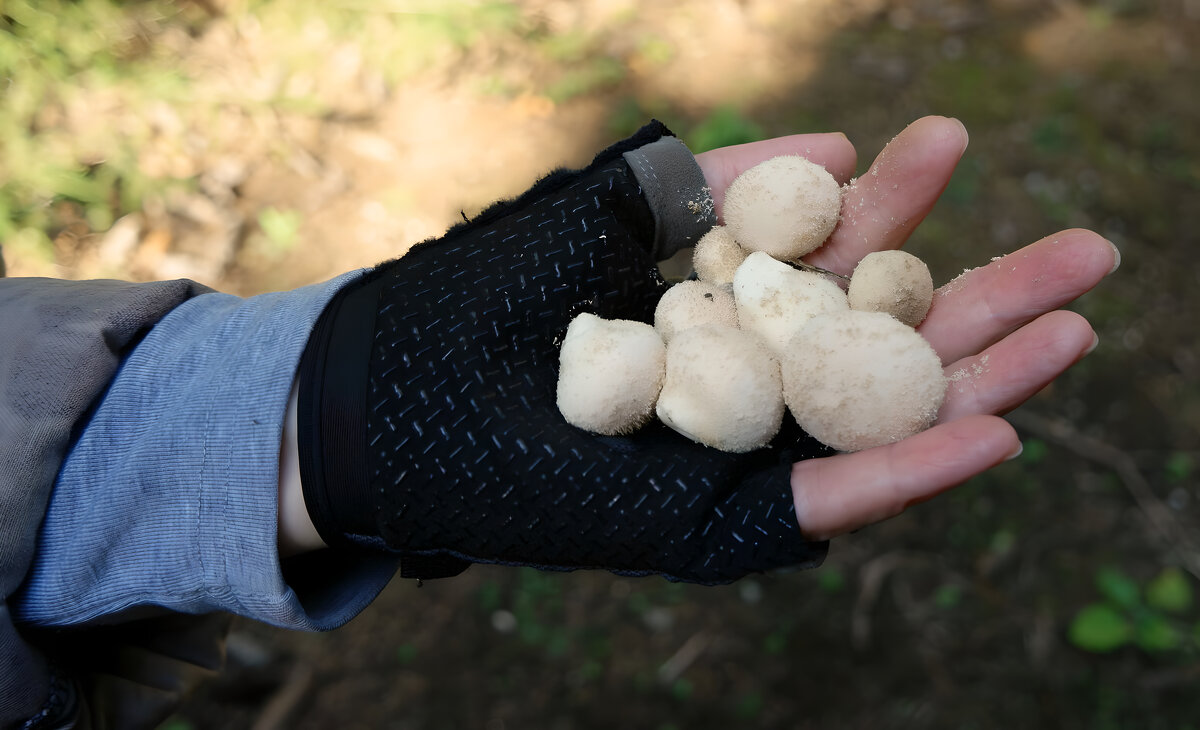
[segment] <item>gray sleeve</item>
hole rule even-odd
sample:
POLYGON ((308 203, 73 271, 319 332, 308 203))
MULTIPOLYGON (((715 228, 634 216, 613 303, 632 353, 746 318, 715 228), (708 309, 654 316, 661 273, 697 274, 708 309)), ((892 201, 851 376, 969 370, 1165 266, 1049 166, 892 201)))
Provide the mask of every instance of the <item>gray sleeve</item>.
POLYGON ((209 292, 181 304, 160 320, 125 358, 64 459, 40 531, 32 569, 9 606, 19 621, 35 627, 107 624, 150 607, 191 614, 225 611, 286 628, 324 631, 344 624, 371 602, 396 570, 396 557, 325 551, 281 561, 277 547, 280 436, 297 366, 313 325, 331 297, 360 271, 321 284, 246 298, 209 292))
POLYGON ((622 155, 633 171, 651 208, 656 222, 655 253, 658 260, 665 260, 682 248, 692 246, 717 223, 713 201, 702 171, 691 153, 683 142, 674 137, 665 137, 622 155))
POLYGON ((108 384, 126 350, 170 310, 206 289, 190 281, 131 284, 113 281, 67 282, 42 279, 0 279, 0 661, 6 670, 0 673, 0 726, 7 727, 38 715, 51 727, 56 712, 67 710, 62 683, 55 680, 47 660, 14 626, 7 603, 23 581, 32 563, 37 533, 46 510, 57 471, 66 452, 74 428, 108 384))

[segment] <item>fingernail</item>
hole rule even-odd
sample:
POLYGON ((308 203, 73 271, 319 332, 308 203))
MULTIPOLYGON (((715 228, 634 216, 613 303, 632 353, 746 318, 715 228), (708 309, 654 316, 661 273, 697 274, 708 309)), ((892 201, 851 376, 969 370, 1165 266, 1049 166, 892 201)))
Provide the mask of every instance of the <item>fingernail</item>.
POLYGON ((1005 458, 1005 461, 1010 461, 1015 459, 1021 455, 1023 451, 1023 443, 1018 443, 1016 450, 1010 454, 1005 458))
POLYGON ((1096 349, 1099 343, 1099 339, 1098 334, 1094 333, 1093 337, 1093 341, 1089 347, 1082 353, 1086 356, 1096 349))
POLYGON ((964 124, 959 119, 951 117, 950 119, 958 125, 961 131, 962 143, 962 152, 966 150, 969 144, 969 134, 964 124))
POLYGON ((1111 241, 1107 241, 1113 250, 1114 259, 1112 267, 1110 270, 1109 275, 1117 271, 1121 263, 1121 254, 1119 249, 1111 241))

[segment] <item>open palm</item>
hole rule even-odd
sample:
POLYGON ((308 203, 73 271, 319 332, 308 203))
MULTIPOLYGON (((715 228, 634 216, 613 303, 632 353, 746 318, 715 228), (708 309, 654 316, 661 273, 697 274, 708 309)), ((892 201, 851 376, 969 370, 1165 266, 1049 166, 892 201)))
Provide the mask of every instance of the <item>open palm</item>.
MULTIPOLYGON (((1090 324, 1080 315, 1059 309, 1093 287, 1119 264, 1117 249, 1097 234, 1084 230, 1069 230, 1052 235, 969 273, 937 291, 931 311, 917 330, 933 345, 949 375, 965 369, 972 377, 952 379, 935 427, 899 442, 855 453, 802 461, 793 466, 791 485, 801 529, 812 538, 829 538, 890 517, 1018 454, 1021 446, 1015 431, 1000 415, 1018 406, 1087 354, 1097 341, 1090 324)), ((911 124, 884 148, 867 172, 847 187, 840 225, 823 247, 806 258, 809 263, 846 275, 869 252, 900 248, 936 203, 967 145, 967 133, 958 121, 941 117, 925 117, 911 124)), ((853 145, 840 133, 790 136, 711 151, 697 156, 720 211, 725 188, 740 172, 768 158, 783 154, 798 154, 825 166, 841 183, 849 183, 857 162, 853 145)))

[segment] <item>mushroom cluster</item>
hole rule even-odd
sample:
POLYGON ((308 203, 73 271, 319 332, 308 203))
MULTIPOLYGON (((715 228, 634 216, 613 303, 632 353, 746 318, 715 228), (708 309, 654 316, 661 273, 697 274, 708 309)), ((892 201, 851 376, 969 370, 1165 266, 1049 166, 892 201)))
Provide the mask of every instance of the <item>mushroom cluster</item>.
POLYGON ((786 408, 808 434, 838 451, 856 451, 900 440, 931 426, 941 407, 947 384, 938 355, 916 330, 932 303, 933 287, 929 270, 918 258, 900 251, 873 252, 854 269, 847 292, 826 273, 799 263, 799 259, 824 244, 840 220, 842 189, 826 169, 797 155, 769 159, 739 175, 726 191, 724 221, 699 240, 692 255, 696 278, 673 285, 659 301, 652 324, 579 315, 569 327, 561 349, 558 407, 569 423, 602 435, 629 434, 654 417, 693 441, 737 454, 766 446, 780 429, 786 408))

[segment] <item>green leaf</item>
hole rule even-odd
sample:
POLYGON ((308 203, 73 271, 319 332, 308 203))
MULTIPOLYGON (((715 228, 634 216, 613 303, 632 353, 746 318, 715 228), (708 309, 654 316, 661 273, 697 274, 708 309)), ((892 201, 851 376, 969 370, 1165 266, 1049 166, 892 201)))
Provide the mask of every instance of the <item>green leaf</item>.
POLYGON ((478 591, 478 597, 481 607, 484 611, 489 613, 499 608, 501 604, 502 596, 502 592, 500 586, 494 581, 487 581, 481 585, 478 591))
POLYGON ((671 42, 665 39, 656 37, 647 37, 640 42, 638 48, 639 55, 654 66, 660 66, 671 60, 675 55, 675 48, 671 42))
POLYGON ((418 651, 416 646, 411 643, 404 643, 397 647, 396 655, 398 660, 401 665, 408 665, 413 663, 417 657, 418 651))
POLYGON ((111 227, 114 221, 111 208, 106 204, 91 204, 86 207, 85 216, 89 226, 93 231, 106 231, 111 227))
POLYGON ((1151 614, 1139 621, 1136 631, 1135 640, 1138 646, 1147 651, 1167 651, 1178 648, 1182 639, 1180 634, 1164 616, 1151 614))
POLYGON ((737 702, 735 711, 738 717, 744 720, 752 720, 756 718, 760 715, 764 705, 764 700, 762 694, 758 692, 751 692, 740 697, 737 702))
POLYGON ((788 640, 787 632, 777 629, 765 637, 763 641, 763 651, 768 654, 773 655, 781 654, 787 646, 788 640))
POLYGON ((626 71, 624 64, 618 59, 606 56, 599 56, 582 65, 564 72, 560 78, 544 90, 545 95, 556 103, 563 103, 573 98, 616 85, 625 77, 626 71))
POLYGON ((962 591, 961 587, 953 584, 946 584, 939 587, 936 591, 934 597, 935 604, 939 609, 948 610, 958 606, 961 601, 962 595, 962 591))
POLYGON ((1095 578, 1096 585, 1101 594, 1120 607, 1127 609, 1134 609, 1140 605, 1139 588, 1134 581, 1117 568, 1107 567, 1097 571, 1095 578))
POLYGON ((1126 644, 1131 639, 1132 628, 1126 618, 1109 605, 1100 603, 1093 603, 1085 607, 1076 615, 1069 628, 1069 639, 1076 646, 1087 651, 1100 653, 1112 651, 1126 644))
POLYGON ((546 652, 551 656, 558 657, 565 656, 571 648, 573 643, 571 637, 563 626, 552 626, 547 631, 547 637, 545 643, 546 652))
POLYGON ((604 672, 604 666, 601 662, 594 659, 587 659, 581 666, 579 670, 579 675, 582 680, 589 682, 594 681, 602 677, 604 672))
POLYGON ((1003 555, 1008 553, 1012 550, 1016 543, 1016 535, 1010 530, 1001 528, 994 533, 990 542, 989 550, 993 553, 999 555, 1003 555))
POLYGON ((764 130, 758 124, 742 115, 735 107, 723 106, 718 108, 693 129, 689 137, 689 146, 697 152, 760 140, 765 136, 764 130))
POLYGON ((1024 442, 1020 460, 1028 465, 1035 465, 1044 460, 1048 453, 1049 449, 1048 445, 1043 441, 1039 439, 1028 439, 1024 442))
POLYGON ((1186 577, 1180 569, 1172 566, 1166 568, 1155 578, 1149 583, 1146 589, 1146 601, 1152 607, 1169 613, 1180 614, 1185 612, 1191 607, 1193 600, 1192 589, 1186 577))
POLYGON ((1195 467, 1193 458, 1189 453, 1181 452, 1174 452, 1168 458, 1164 466, 1167 478, 1172 483, 1179 483, 1187 479, 1192 473, 1195 467))
POLYGON ((694 692, 694 686, 691 681, 681 676, 672 684, 671 693, 675 699, 682 701, 686 701, 691 698, 694 692))
POLYGON ((837 568, 825 568, 818 573, 818 584, 821 590, 826 593, 838 593, 844 588, 845 582, 845 577, 837 568))
POLYGON ((272 207, 268 207, 260 212, 258 218, 259 226, 273 244, 280 250, 287 250, 295 243, 301 224, 301 217, 297 212, 290 210, 282 210, 272 207))

